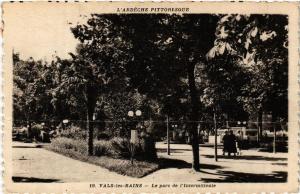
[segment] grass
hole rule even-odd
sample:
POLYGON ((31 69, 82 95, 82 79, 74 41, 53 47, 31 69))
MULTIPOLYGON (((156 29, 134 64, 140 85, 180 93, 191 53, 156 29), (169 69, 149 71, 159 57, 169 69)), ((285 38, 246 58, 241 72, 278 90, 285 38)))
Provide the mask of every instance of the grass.
POLYGON ((123 175, 139 178, 143 177, 159 169, 160 167, 159 163, 144 161, 134 160, 133 164, 130 163, 132 162, 128 159, 120 158, 114 158, 107 156, 89 156, 84 152, 80 150, 76 150, 76 151, 70 147, 65 147, 57 146, 53 144, 48 145, 50 146, 45 147, 46 149, 63 155, 74 159, 93 164, 99 166, 103 167, 109 170, 123 175))

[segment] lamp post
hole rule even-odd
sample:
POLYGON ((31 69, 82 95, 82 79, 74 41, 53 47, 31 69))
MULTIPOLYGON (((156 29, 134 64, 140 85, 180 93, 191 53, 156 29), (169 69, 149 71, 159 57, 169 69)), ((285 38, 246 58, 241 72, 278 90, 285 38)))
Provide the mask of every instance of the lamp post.
POLYGON ((272 123, 273 131, 274 135, 273 136, 273 152, 275 155, 276 151, 276 127, 274 123, 272 123))
POLYGON ((167 112, 166 118, 167 136, 167 154, 170 155, 170 137, 169 130, 170 132, 169 127, 169 119, 170 109, 170 105, 172 94, 167 94, 169 95, 166 95, 167 104, 166 108, 167 112))
MULTIPOLYGON (((130 139, 130 143, 131 159, 131 164, 133 164, 134 150, 134 143, 136 143, 137 139, 137 130, 135 129, 131 129, 130 139)), ((135 116, 139 117, 143 114, 142 113, 140 110, 136 110, 135 112, 131 110, 129 111, 128 112, 128 116, 132 118, 135 116)))
POLYGON ((68 119, 64 119, 63 122, 65 124, 66 124, 70 121, 68 119))
POLYGON ((174 142, 176 135, 176 131, 174 130, 176 130, 178 125, 177 124, 173 124, 171 125, 173 129, 173 131, 172 136, 174 142))
POLYGON ((170 155, 170 142, 169 127, 169 117, 167 114, 167 154, 170 155))
POLYGON ((214 110, 213 120, 214 120, 215 135, 215 138, 214 145, 215 143, 214 148, 215 152, 214 156, 216 163, 218 161, 217 148, 218 144, 217 146, 217 132, 218 134, 217 129, 216 115, 216 111, 214 110))
POLYGON ((244 127, 247 123, 247 121, 237 121, 237 125, 244 125, 244 127))
POLYGON ((62 123, 63 129, 65 129, 65 124, 66 124, 70 121, 67 119, 65 119, 62 121, 63 125, 62 123))
POLYGON ((177 128, 177 124, 172 124, 172 128, 176 129, 177 128))

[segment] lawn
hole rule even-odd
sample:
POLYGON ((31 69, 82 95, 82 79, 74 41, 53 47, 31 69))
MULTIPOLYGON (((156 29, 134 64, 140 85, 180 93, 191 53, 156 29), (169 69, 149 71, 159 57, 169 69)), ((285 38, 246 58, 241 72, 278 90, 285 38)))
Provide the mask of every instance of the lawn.
POLYGON ((140 178, 149 174, 159 169, 160 167, 159 163, 157 162, 153 162, 134 160, 132 165, 130 160, 129 159, 119 158, 114 158, 106 156, 89 156, 86 154, 81 153, 72 149, 60 148, 62 147, 59 148, 50 144, 49 146, 45 147, 46 149, 63 155, 74 159, 100 166, 109 170, 117 173, 120 174, 133 177, 140 178))

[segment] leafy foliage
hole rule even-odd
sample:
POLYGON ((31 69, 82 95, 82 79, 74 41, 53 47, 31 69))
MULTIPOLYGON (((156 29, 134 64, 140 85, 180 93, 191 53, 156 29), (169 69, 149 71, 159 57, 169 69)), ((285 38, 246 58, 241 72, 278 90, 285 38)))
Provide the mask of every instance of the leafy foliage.
MULTIPOLYGON (((31 122, 49 121, 54 120, 58 123, 65 119, 84 121, 88 140, 87 153, 93 154, 94 127, 112 131, 109 135, 118 136, 128 136, 130 127, 139 125, 140 120, 149 120, 149 128, 156 128, 163 129, 165 126, 153 127, 152 119, 165 120, 166 116, 185 122, 191 136, 194 159, 193 166, 197 170, 199 166, 199 153, 197 125, 198 120, 210 122, 212 111, 217 112, 220 119, 235 120, 246 119, 252 115, 260 115, 264 111, 272 112, 273 116, 281 121, 287 119, 287 86, 288 80, 287 17, 282 15, 228 15, 186 14, 180 15, 158 14, 126 14, 122 15, 110 14, 92 14, 86 23, 76 25, 71 28, 74 37, 80 41, 75 53, 70 53, 71 59, 62 59, 56 56, 50 63, 42 61, 36 61, 31 58, 27 60, 21 60, 18 54, 13 54, 14 78, 14 119, 31 122), (127 118, 127 111, 140 109, 143 113, 139 120, 127 118)), ((99 147, 95 150, 99 155, 109 151, 99 142, 99 147)), ((66 132, 65 136, 75 138, 71 133, 66 132)))
MULTIPOLYGON (((230 76, 236 76, 237 80, 233 80, 233 85, 240 84, 239 86, 234 88, 238 89, 235 95, 237 102, 243 105, 245 111, 250 114, 258 114, 258 112, 267 111, 272 112, 274 118, 279 117, 287 118, 287 70, 288 66, 287 61, 288 54, 287 43, 287 17, 282 15, 226 15, 221 16, 217 26, 216 39, 214 47, 207 53, 207 58, 213 62, 219 61, 219 67, 227 73, 228 77, 222 80, 230 80, 230 76), (220 64, 230 64, 232 72, 225 68, 220 64), (240 75, 236 75, 236 72, 240 72, 240 75), (281 104, 280 108, 275 104, 281 104)), ((221 82, 223 87, 225 82, 221 82)), ((214 77, 220 77, 214 75, 214 77)), ((224 88, 229 88, 225 86, 224 88)))

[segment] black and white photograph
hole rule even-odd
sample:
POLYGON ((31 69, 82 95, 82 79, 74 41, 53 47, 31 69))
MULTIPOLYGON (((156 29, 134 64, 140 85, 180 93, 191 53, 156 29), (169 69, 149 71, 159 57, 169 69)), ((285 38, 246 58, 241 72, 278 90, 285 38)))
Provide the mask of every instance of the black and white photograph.
MULTIPOLYGON (((155 189, 177 187, 179 193, 186 188, 201 189, 217 188, 222 183, 237 185, 243 183, 266 184, 287 184, 293 177, 297 180, 297 167, 294 174, 289 170, 297 160, 291 152, 297 148, 297 96, 292 96, 298 92, 297 80, 289 78, 291 71, 297 76, 297 61, 291 62, 290 52, 298 51, 291 39, 290 12, 266 13, 208 12, 190 12, 194 6, 182 4, 174 8, 159 8, 159 4, 141 5, 133 7, 114 4, 112 13, 104 13, 95 9, 80 9, 81 4, 73 5, 72 9, 54 4, 43 4, 25 3, 8 6, 8 13, 4 12, 4 45, 6 34, 10 41, 5 53, 10 62, 5 64, 11 68, 11 105, 11 129, 6 128, 10 142, 9 153, 11 158, 10 181, 16 184, 26 183, 32 185, 36 183, 88 183, 85 189, 112 187, 125 188, 143 187, 155 189), (109 184, 92 184, 104 182, 109 184)), ((294 11, 297 6, 284 5, 294 11)))

